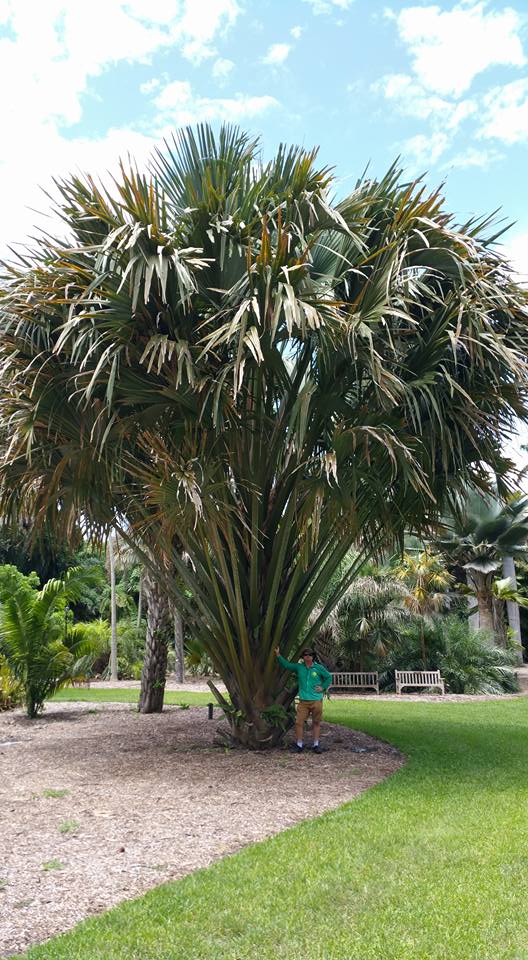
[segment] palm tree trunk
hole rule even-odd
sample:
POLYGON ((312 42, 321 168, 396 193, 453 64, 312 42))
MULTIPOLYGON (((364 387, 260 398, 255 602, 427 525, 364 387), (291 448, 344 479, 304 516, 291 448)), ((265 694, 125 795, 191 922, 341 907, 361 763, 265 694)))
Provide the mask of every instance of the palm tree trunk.
POLYGON ((489 634, 494 641, 496 640, 495 621, 493 606, 493 596, 491 590, 491 576, 478 571, 472 571, 472 578, 474 582, 478 607, 479 621, 479 628, 489 634))
MULTIPOLYGON (((519 663, 523 663, 522 646, 522 638, 520 624, 520 612, 519 605, 514 601, 507 600, 506 604, 509 627, 513 631, 514 639, 517 648, 517 652, 519 663)), ((503 576, 510 579, 513 590, 517 591, 517 584, 514 558, 506 555, 503 559, 503 576)))
POLYGON ((224 678, 230 697, 230 704, 219 692, 212 681, 208 681, 209 686, 223 709, 228 723, 228 730, 219 728, 218 733, 225 741, 246 747, 253 750, 264 750, 281 744, 288 729, 293 725, 294 719, 293 703, 296 691, 286 684, 291 675, 282 671, 281 679, 277 669, 271 682, 266 682, 264 672, 259 664, 255 662, 253 673, 238 681, 232 676, 224 678))
POLYGON ((181 615, 178 609, 174 608, 173 612, 174 626, 175 669, 176 682, 184 683, 184 662, 183 623, 181 615))
POLYGON ((147 604, 147 625, 145 655, 141 679, 141 689, 138 709, 140 713, 162 712, 166 677, 167 657, 169 644, 171 640, 173 625, 167 594, 150 572, 145 571, 144 582, 144 588, 147 604))
MULTIPOLYGON (((469 625, 471 629, 477 631, 480 627, 480 618, 478 606, 474 612, 469 615, 468 620, 469 625)), ((477 588, 475 581, 472 576, 470 571, 468 569, 466 572, 466 578, 467 584, 470 589, 476 593, 477 588)))
POLYGON ((139 581, 138 597, 137 620, 137 628, 139 632, 141 625, 142 612, 143 590, 143 577, 144 575, 142 571, 141 573, 139 581))
POLYGON ((505 610, 505 602, 494 596, 492 599, 492 604, 494 623, 494 632, 496 643, 500 646, 505 649, 507 648, 507 636, 505 610))
POLYGON ((111 643, 110 666, 110 678, 113 682, 118 680, 117 659, 117 614, 116 591, 115 562, 114 545, 112 535, 110 535, 107 546, 110 575, 111 607, 111 643))

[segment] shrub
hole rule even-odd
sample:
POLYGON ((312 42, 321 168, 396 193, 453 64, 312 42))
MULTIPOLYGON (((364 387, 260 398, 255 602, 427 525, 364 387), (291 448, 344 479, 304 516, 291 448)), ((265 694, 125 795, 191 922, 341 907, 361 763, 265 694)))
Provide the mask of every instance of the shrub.
MULTIPOLYGON (((144 653, 145 641, 145 624, 143 620, 138 628, 135 619, 128 618, 119 621, 117 625, 118 675, 120 679, 140 679, 144 653)), ((78 625, 83 631, 86 637, 91 639, 96 651, 94 666, 94 673, 108 677, 109 669, 111 634, 111 626, 107 620, 102 619, 78 625)))
POLYGON ((94 659, 93 666, 93 674, 101 673, 108 663, 109 655, 111 631, 110 624, 105 619, 98 619, 92 621, 76 624, 77 635, 83 638, 92 651, 94 659))
POLYGON ((143 621, 138 629, 135 619, 129 618, 124 618, 117 623, 118 674, 121 679, 140 679, 145 647, 145 625, 143 621))
POLYGON ((45 700, 61 687, 75 680, 84 679, 89 675, 93 661, 92 647, 79 629, 79 625, 72 625, 68 616, 67 603, 69 599, 74 599, 84 581, 84 576, 79 568, 72 568, 62 580, 50 580, 42 590, 35 589, 35 584, 25 577, 18 583, 13 594, 3 597, 0 606, 0 653, 4 658, 12 674, 22 687, 28 716, 33 718, 42 710, 45 700))
POLYGON ((0 711, 4 711, 12 709, 20 705, 23 701, 23 687, 13 674, 5 658, 0 656, 0 711))
POLYGON ((420 625, 417 621, 406 628, 402 633, 399 641, 378 664, 380 671, 380 685, 385 689, 394 689, 394 670, 423 669, 422 648, 422 637, 425 642, 426 656, 426 668, 440 671, 446 682, 447 689, 454 693, 479 694, 500 694, 517 690, 518 686, 514 670, 515 656, 512 652, 493 646, 485 633, 472 630, 466 620, 455 615, 437 617, 420 625))
POLYGON ((187 672, 193 675, 209 676, 213 674, 214 670, 212 660, 205 651, 199 640, 193 638, 187 641, 185 645, 185 665, 187 672))
POLYGON ((518 690, 518 683, 513 667, 516 662, 515 653, 490 644, 480 631, 473 631, 467 628, 463 621, 454 619, 450 629, 445 651, 438 656, 438 664, 449 689, 455 693, 480 694, 500 694, 506 692, 514 692, 518 690), (455 624, 461 625, 465 629, 460 630, 455 624))

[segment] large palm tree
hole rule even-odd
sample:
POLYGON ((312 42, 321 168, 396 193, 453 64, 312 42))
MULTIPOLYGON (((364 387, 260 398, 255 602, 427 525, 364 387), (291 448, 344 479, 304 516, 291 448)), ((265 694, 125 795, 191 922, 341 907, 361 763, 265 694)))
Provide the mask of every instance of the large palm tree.
POLYGON ((281 148, 270 164, 261 164, 257 144, 236 128, 223 127, 217 139, 208 127, 178 132, 155 156, 147 175, 123 167, 113 193, 79 176, 59 183, 59 209, 68 239, 41 237, 38 246, 5 274, 1 324, 2 414, 13 438, 1 469, 3 510, 13 513, 25 508, 60 525, 81 514, 89 525, 114 528, 151 545, 144 558, 203 644, 228 687, 232 705, 224 704, 236 739, 253 747, 273 745, 281 736, 283 723, 274 720, 292 699, 272 652, 277 644, 291 657, 311 638, 352 581, 365 558, 386 540, 401 540, 405 526, 422 532, 463 483, 487 488, 485 461, 502 477, 507 466, 499 447, 517 415, 525 416, 526 297, 490 246, 492 230, 486 220, 456 228, 437 191, 429 196, 422 184, 405 182, 394 167, 379 181, 363 179, 339 205, 332 200, 332 174, 316 164, 316 151, 281 148), (307 619, 353 544, 356 558, 302 639, 307 619))

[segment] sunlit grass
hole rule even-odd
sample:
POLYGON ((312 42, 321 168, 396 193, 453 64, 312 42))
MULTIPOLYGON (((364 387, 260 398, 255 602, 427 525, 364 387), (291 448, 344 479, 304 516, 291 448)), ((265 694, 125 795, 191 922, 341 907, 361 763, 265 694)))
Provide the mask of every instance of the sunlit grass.
POLYGON ((29 951, 28 960, 262 960, 499 960, 526 960, 528 953, 526 903, 528 892, 528 831, 525 826, 528 794, 528 700, 432 704, 334 700, 326 709, 328 718, 368 732, 396 744, 410 759, 396 775, 338 810, 302 824, 175 883, 167 884, 82 924, 69 933, 29 951))
MULTIPOLYGON (((57 701, 65 702, 124 703, 137 703, 139 698, 139 688, 94 688, 76 687, 74 688, 65 688, 57 692, 50 702, 57 701)), ((204 705, 214 700, 212 693, 196 692, 165 691, 164 703, 170 705, 181 705, 186 704, 196 706, 204 705)))

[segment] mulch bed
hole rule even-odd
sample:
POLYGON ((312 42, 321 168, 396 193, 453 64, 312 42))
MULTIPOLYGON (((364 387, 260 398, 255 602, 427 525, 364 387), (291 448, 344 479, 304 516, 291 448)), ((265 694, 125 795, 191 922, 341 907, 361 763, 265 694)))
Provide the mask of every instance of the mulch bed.
POLYGON ((218 722, 208 721, 206 708, 167 707, 162 714, 142 716, 129 704, 56 703, 38 721, 29 721, 19 711, 0 715, 0 957, 16 954, 124 900, 134 897, 163 882, 177 878, 299 822, 339 806, 397 770, 405 760, 393 747, 347 728, 323 723, 322 741, 326 751, 318 757, 310 751, 298 756, 286 750, 257 753, 219 748, 213 742, 218 722))

